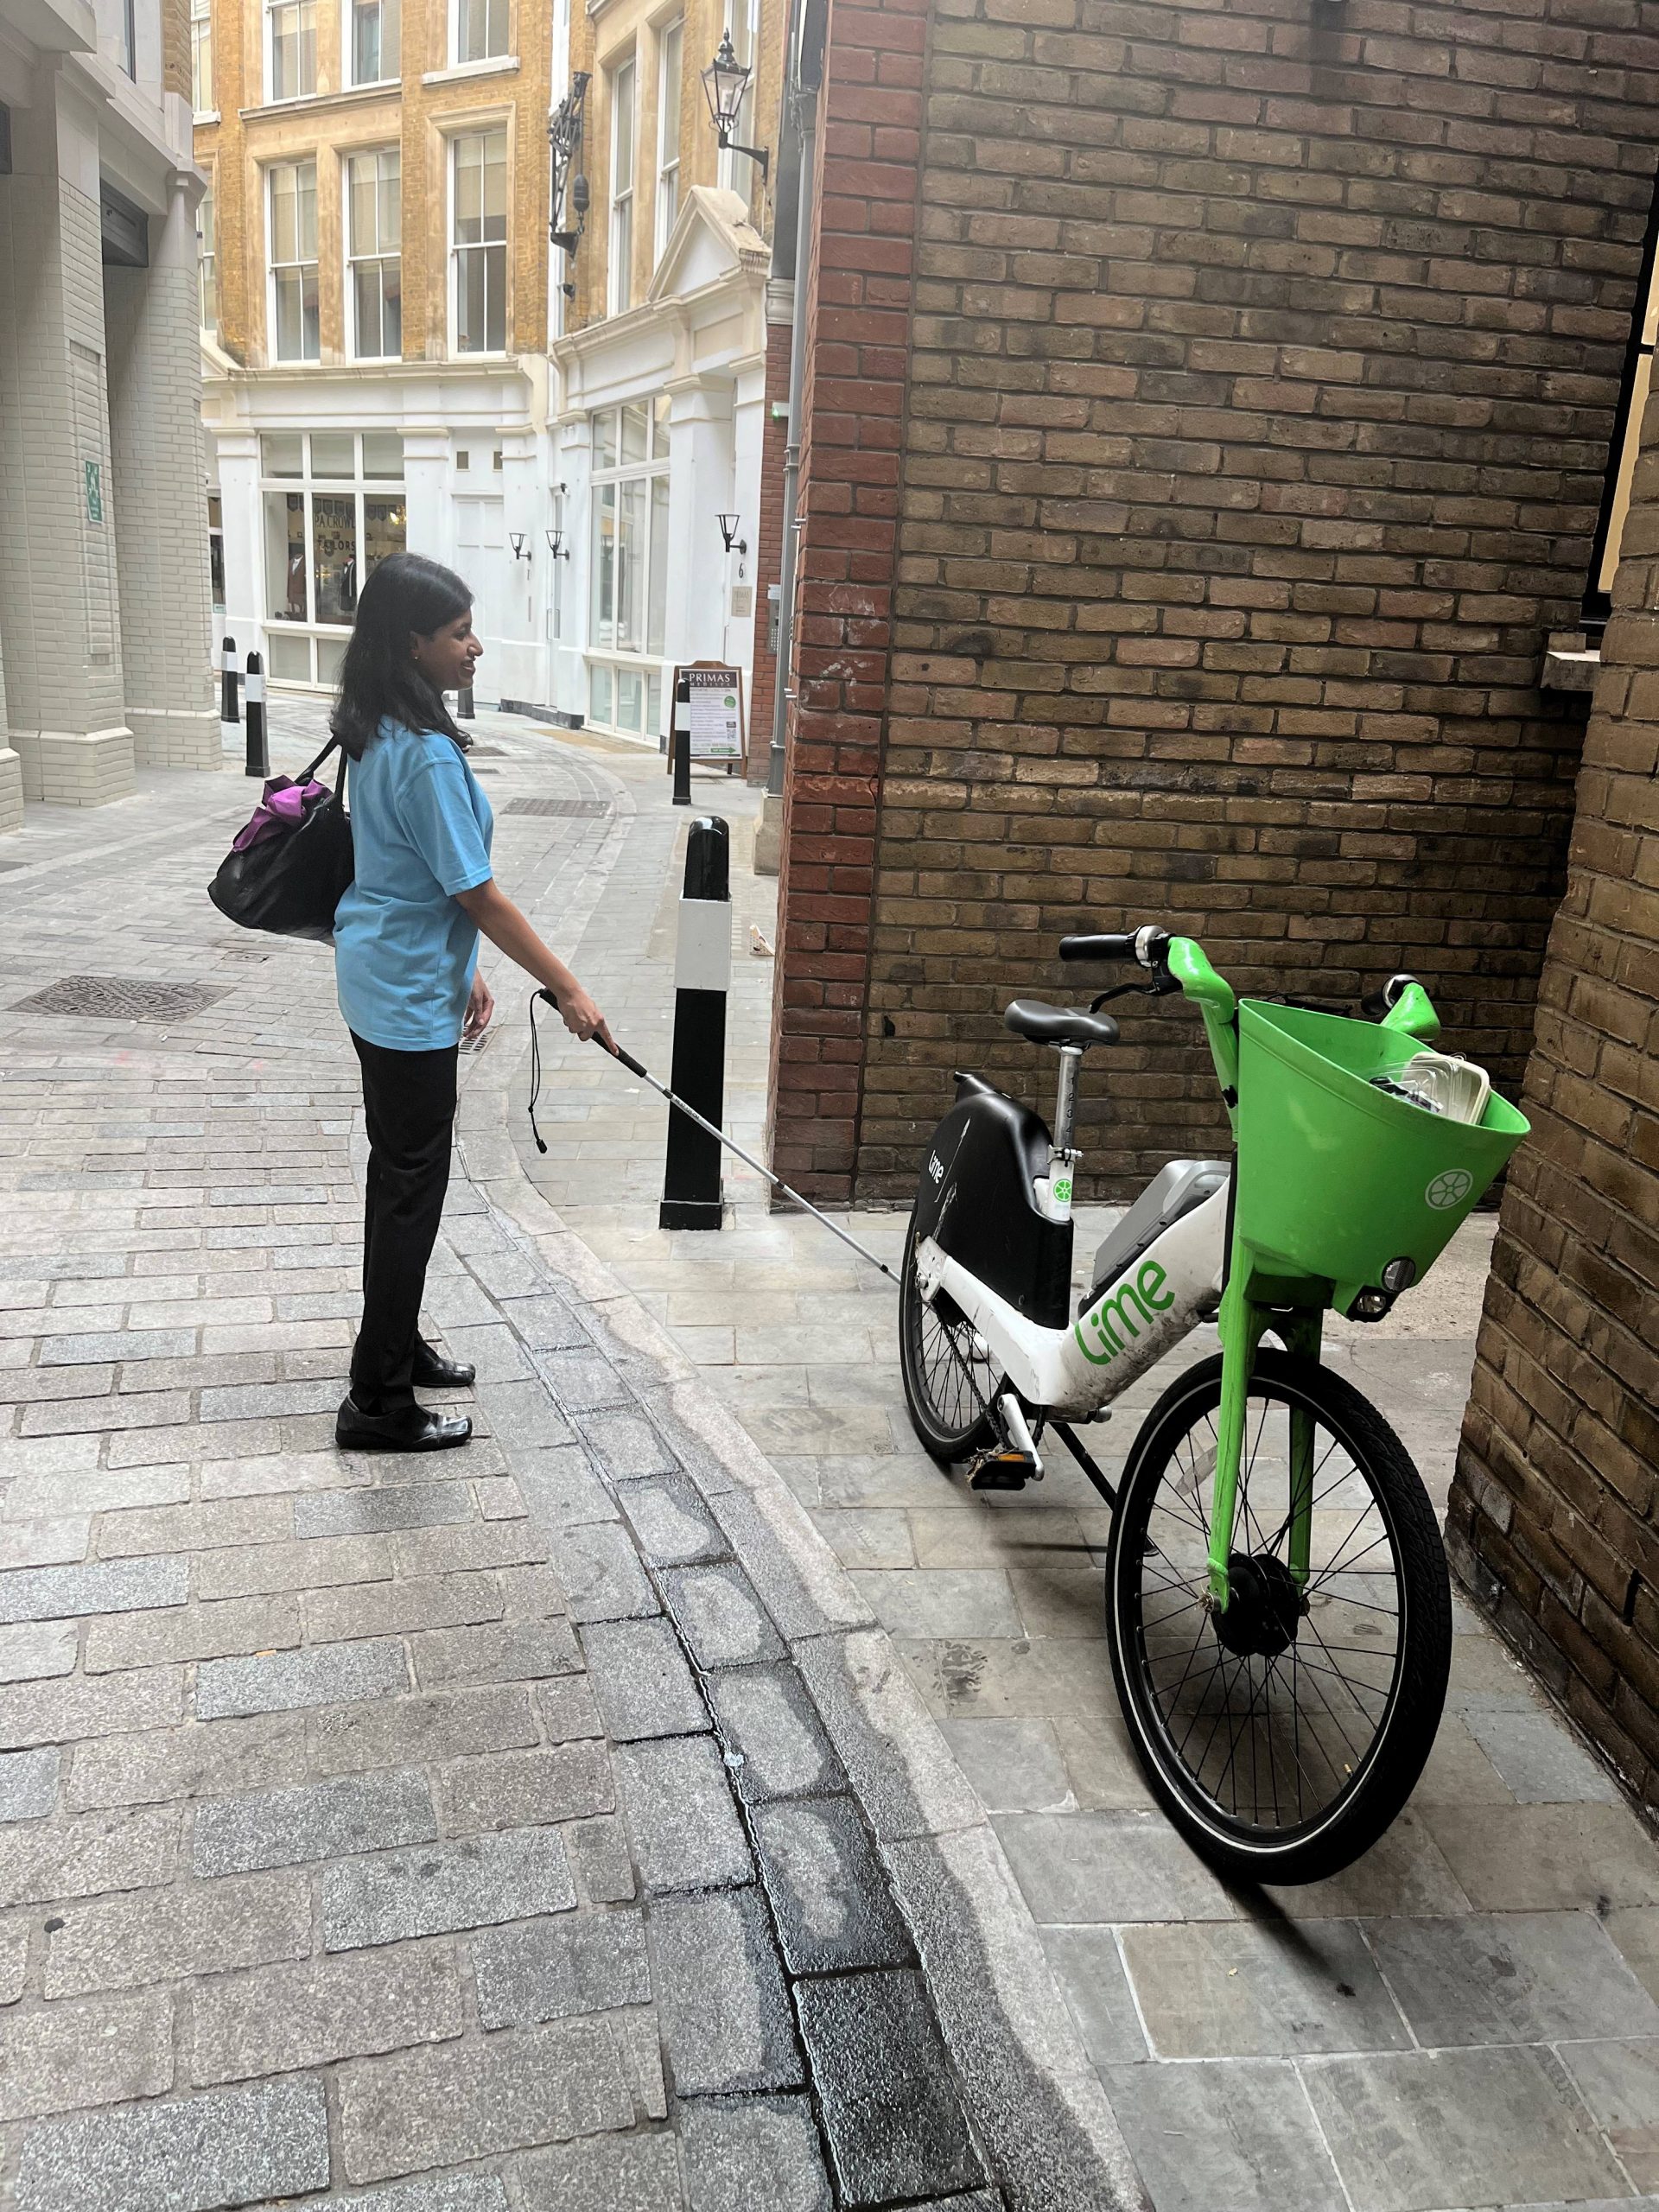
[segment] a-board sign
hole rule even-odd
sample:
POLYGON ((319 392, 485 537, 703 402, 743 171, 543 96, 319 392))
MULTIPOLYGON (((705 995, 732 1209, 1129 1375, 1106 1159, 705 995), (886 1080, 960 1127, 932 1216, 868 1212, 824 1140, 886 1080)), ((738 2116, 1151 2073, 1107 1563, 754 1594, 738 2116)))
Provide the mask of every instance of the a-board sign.
POLYGON ((676 667, 674 688, 677 721, 683 716, 688 734, 690 759, 716 761, 741 761, 744 752, 744 722, 741 669, 701 662, 676 667), (678 692, 683 683, 689 693, 688 702, 678 702, 678 692))

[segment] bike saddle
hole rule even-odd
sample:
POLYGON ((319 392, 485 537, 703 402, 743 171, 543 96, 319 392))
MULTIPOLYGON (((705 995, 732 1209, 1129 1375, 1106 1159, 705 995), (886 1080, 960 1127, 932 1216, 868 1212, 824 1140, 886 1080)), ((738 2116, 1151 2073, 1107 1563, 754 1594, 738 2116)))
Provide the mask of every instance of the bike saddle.
POLYGON ((1084 1011, 1059 1008, 1043 1002, 1020 1000, 1011 1003, 1005 1011, 1004 1024, 1010 1031, 1030 1040, 1058 1046, 1088 1046, 1116 1043, 1119 1034, 1118 1025, 1109 1015, 1096 1015, 1084 1011))

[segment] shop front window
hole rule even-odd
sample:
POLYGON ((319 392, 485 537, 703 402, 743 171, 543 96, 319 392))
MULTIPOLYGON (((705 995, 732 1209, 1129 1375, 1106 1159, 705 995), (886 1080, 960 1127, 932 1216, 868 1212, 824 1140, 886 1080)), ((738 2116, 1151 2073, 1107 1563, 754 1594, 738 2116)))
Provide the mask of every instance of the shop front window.
POLYGON ((276 682, 313 686, 334 682, 363 582, 382 560, 404 549, 406 535, 401 435, 396 432, 268 433, 261 439, 268 672, 276 682))
POLYGON ((659 734, 666 625, 669 531, 668 427, 665 399, 639 401, 602 411, 592 419, 593 479, 588 717, 598 724, 649 739, 659 734))

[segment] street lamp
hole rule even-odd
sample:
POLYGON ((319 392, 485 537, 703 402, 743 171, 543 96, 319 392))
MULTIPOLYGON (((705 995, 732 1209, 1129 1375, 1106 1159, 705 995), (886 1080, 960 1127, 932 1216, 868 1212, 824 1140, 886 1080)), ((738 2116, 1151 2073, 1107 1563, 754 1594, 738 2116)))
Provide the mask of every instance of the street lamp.
POLYGON ((575 158, 582 144, 585 99, 592 73, 578 71, 573 73, 571 89, 550 117, 548 128, 550 158, 550 239, 568 256, 573 256, 582 232, 588 198, 585 177, 572 175, 575 158), (571 207, 578 220, 573 229, 560 228, 567 183, 570 185, 571 207))
POLYGON ((769 179, 769 150, 737 143, 732 136, 739 123, 741 105, 753 73, 750 65, 738 61, 728 29, 713 61, 701 75, 721 149, 740 152, 760 164, 763 181, 769 179))

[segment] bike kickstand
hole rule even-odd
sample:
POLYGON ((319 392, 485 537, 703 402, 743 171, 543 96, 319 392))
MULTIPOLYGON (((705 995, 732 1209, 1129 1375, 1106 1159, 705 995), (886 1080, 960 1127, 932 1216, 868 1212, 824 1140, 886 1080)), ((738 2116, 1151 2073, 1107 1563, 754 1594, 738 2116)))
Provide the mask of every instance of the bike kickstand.
POLYGON ((1091 1455, 1066 1423, 1051 1418, 1048 1426, 1060 1440, 1090 1482, 1109 1505, 1116 1510, 1118 1500, 1117 1490, 1103 1473, 1091 1455))

